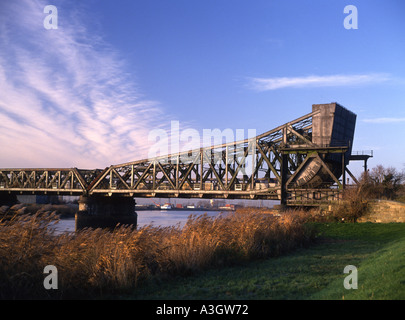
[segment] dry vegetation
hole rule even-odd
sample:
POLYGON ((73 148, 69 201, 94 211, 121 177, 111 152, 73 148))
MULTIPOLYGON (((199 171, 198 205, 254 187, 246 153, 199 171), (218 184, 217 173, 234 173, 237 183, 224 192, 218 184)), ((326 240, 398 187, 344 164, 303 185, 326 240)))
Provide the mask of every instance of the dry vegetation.
POLYGON ((74 217, 78 209, 78 206, 73 204, 47 204, 25 203, 20 203, 10 206, 12 207, 6 206, 0 206, 0 214, 3 215, 7 214, 8 215, 12 215, 16 214, 20 215, 24 214, 47 213, 55 212, 58 216, 63 217, 74 217))
POLYGON ((368 204, 370 199, 368 193, 364 188, 364 184, 361 183, 360 185, 354 188, 350 188, 343 191, 343 200, 333 206, 332 213, 328 217, 329 221, 334 220, 338 222, 355 222, 367 212, 368 208, 368 204))
POLYGON ((370 200, 379 199, 403 201, 405 189, 403 183, 405 179, 405 172, 399 172, 394 168, 390 167, 386 168, 381 165, 378 165, 369 172, 363 174, 359 180, 358 185, 344 190, 342 201, 335 205, 331 217, 338 221, 356 222, 362 216, 367 213, 370 200))
POLYGON ((54 226, 58 219, 55 213, 37 213, 33 215, 17 215, 11 219, 0 220, 0 298, 35 298, 94 298, 102 294, 111 294, 134 290, 138 285, 152 280, 159 281, 165 278, 194 273, 203 269, 239 263, 246 260, 271 257, 307 244, 314 238, 314 230, 305 224, 306 214, 295 212, 288 212, 279 216, 246 210, 228 216, 210 217, 206 215, 190 216, 184 227, 157 227, 147 226, 136 230, 128 226, 118 226, 114 231, 86 229, 75 233, 55 234, 54 226), (43 270, 46 265, 56 265, 58 272, 58 290, 45 290, 43 286, 44 277, 43 270))

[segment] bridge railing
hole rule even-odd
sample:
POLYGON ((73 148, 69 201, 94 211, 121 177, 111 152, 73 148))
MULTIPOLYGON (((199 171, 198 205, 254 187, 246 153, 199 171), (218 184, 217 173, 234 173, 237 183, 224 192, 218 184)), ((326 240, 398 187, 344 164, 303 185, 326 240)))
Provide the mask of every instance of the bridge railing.
POLYGON ((352 151, 351 155, 354 156, 368 156, 373 157, 373 150, 363 150, 361 151, 352 151))

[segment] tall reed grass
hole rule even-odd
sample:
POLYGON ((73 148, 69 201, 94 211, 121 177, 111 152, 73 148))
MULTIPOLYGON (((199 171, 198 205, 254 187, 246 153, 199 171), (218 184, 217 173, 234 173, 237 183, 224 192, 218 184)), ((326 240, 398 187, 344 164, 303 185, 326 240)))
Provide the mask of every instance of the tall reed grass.
POLYGON ((118 226, 112 231, 97 229, 86 229, 73 233, 56 234, 55 229, 58 218, 56 214, 39 212, 33 215, 16 216, 9 220, 0 220, 0 298, 5 299, 82 298, 95 298, 101 295, 127 292, 150 280, 190 274, 212 267, 220 267, 248 260, 277 256, 285 252, 309 243, 314 238, 314 231, 306 225, 302 214, 287 212, 278 217, 249 210, 224 216, 210 217, 206 215, 190 216, 184 226, 161 227, 147 226, 137 229, 127 226, 118 226), (43 284, 45 276, 42 271, 46 265, 55 265, 58 271, 58 290, 45 290, 43 284))

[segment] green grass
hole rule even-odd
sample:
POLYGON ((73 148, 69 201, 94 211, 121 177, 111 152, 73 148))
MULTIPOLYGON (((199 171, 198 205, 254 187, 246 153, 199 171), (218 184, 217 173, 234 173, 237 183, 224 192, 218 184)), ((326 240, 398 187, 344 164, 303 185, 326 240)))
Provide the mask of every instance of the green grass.
POLYGON ((195 276, 181 277, 171 280, 154 281, 147 286, 138 288, 133 294, 119 298, 136 299, 291 299, 319 300, 328 299, 405 299, 405 224, 335 224, 316 224, 320 234, 318 243, 308 248, 302 248, 284 256, 251 262, 240 265, 219 269, 212 269, 195 276), (347 265, 355 265, 358 270, 358 289, 346 290, 343 285, 344 278, 348 275, 342 272, 347 265))

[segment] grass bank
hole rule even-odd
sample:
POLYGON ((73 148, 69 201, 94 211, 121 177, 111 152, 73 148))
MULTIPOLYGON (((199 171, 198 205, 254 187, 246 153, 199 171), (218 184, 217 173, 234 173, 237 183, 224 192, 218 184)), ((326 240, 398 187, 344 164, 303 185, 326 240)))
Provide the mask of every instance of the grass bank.
POLYGON ((179 277, 171 282, 156 283, 131 294, 120 298, 137 299, 294 299, 316 300, 331 299, 335 300, 346 299, 405 299, 405 224, 339 223, 319 223, 313 224, 318 229, 320 237, 318 243, 308 248, 303 248, 282 256, 266 260, 249 262, 242 265, 226 268, 210 270, 197 276, 185 278, 179 277), (344 278, 348 275, 342 272, 347 265, 355 265, 358 269, 358 289, 346 290, 343 285, 344 278))
POLYGON ((62 299, 66 298, 153 299, 386 299, 405 299, 405 224, 339 223, 308 223, 302 212, 291 212, 280 217, 249 211, 226 217, 191 216, 184 227, 145 227, 135 230, 125 226, 118 227, 113 231, 88 229, 69 234, 56 234, 54 227, 58 219, 54 214, 40 213, 15 217, 11 220, 0 220, 0 299, 62 299), (358 268, 358 290, 347 290, 343 288, 344 267, 351 264, 358 268), (43 287, 45 265, 55 265, 58 271, 58 290, 48 291, 43 287))

